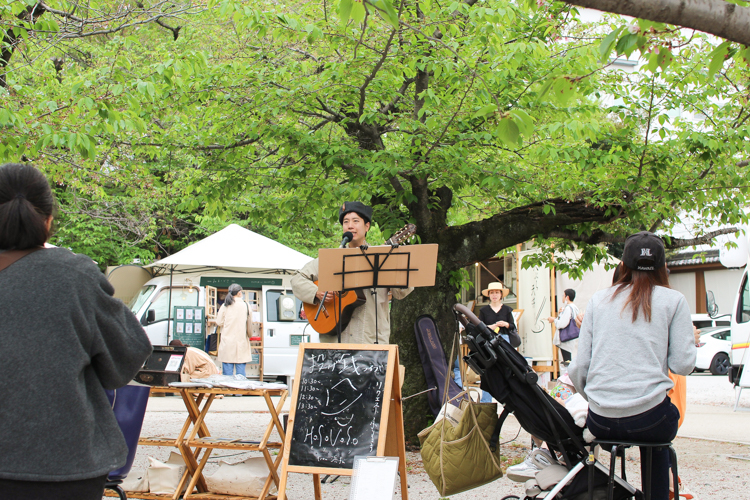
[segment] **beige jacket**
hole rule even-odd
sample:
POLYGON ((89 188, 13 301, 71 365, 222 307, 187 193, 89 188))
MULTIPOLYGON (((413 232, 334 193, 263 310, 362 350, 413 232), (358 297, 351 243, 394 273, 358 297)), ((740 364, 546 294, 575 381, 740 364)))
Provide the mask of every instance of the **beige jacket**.
MULTIPOLYGON (((372 288, 363 290, 366 299, 366 303, 354 310, 350 323, 342 332, 341 343, 374 344, 376 340, 376 313, 377 315, 377 341, 381 344, 389 344, 390 336, 390 314, 388 296, 389 290, 395 299, 403 299, 414 289, 411 287, 403 289, 393 289, 383 288, 377 289, 377 299, 373 300, 372 288)), ((291 283, 294 294, 297 298, 304 302, 313 304, 318 303, 316 296, 318 289, 314 282, 318 280, 319 263, 317 258, 307 264, 292 277, 291 283)), ((338 334, 320 335, 320 342, 338 342, 338 334)))
POLYGON ((191 378, 205 378, 212 375, 221 373, 213 360, 208 354, 201 350, 193 347, 188 347, 181 372, 181 382, 189 382, 191 378))
POLYGON ((233 304, 228 307, 225 303, 221 306, 217 315, 216 323, 221 329, 218 351, 218 361, 225 363, 247 363, 252 361, 250 342, 247 333, 249 310, 247 303, 236 297, 233 304))

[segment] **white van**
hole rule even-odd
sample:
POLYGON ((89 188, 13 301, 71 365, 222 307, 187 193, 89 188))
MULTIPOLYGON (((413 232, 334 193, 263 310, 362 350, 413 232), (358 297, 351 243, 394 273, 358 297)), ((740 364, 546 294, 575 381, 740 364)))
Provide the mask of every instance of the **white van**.
MULTIPOLYGON (((731 366, 728 372, 730 382, 735 383, 739 381, 740 369, 745 364, 750 363, 750 319, 750 284, 748 280, 748 270, 746 266, 744 271, 736 297, 733 310, 730 311, 731 323, 731 352, 730 356, 731 366)), ((711 311, 713 304, 713 293, 708 291, 708 303, 709 311, 711 311)), ((715 317, 718 312, 716 309, 711 316, 715 317)))
MULTIPOLYGON (((129 307, 144 327, 153 345, 167 345, 172 338, 173 328, 173 318, 168 318, 168 311, 174 311, 175 306, 205 306, 207 319, 216 313, 207 304, 213 304, 225 294, 230 284, 236 283, 242 286, 244 298, 253 312, 255 321, 262 323, 263 347, 263 378, 283 378, 288 384, 295 371, 297 362, 298 345, 303 342, 319 342, 319 335, 308 323, 301 312, 302 304, 292 293, 290 284, 291 274, 242 274, 227 272, 213 271, 204 273, 179 273, 162 275, 148 279, 139 290, 133 289, 130 293, 129 307)), ((151 274, 137 266, 119 266, 107 274, 111 282, 116 282, 116 289, 123 290, 123 275, 128 274, 131 288, 137 285, 132 276, 143 271, 142 278, 148 278, 151 274)), ((214 327, 209 325, 207 333, 213 333, 214 327)))

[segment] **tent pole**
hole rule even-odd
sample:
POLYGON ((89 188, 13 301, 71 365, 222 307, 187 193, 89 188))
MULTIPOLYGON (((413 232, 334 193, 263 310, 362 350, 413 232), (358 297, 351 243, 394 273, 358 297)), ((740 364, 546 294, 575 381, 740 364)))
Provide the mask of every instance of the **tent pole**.
POLYGON ((168 328, 167 335, 167 345, 170 341, 170 330, 171 314, 172 310, 171 306, 172 292, 173 276, 173 272, 175 267, 173 264, 170 268, 170 280, 168 294, 168 315, 167 330, 168 328))

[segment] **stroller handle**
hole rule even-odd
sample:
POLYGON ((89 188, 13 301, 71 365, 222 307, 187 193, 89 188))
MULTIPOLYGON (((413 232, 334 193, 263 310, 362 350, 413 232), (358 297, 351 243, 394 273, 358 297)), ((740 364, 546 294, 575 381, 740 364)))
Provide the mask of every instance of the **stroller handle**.
POLYGON ((465 328, 469 322, 478 327, 481 322, 478 317, 467 307, 462 304, 458 303, 453 306, 454 311, 456 311, 458 319, 465 328))

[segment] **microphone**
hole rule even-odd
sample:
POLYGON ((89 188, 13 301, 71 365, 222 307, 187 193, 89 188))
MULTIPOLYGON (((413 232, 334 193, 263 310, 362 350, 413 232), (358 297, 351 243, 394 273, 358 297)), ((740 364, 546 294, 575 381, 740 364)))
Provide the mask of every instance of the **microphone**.
POLYGON ((343 234, 343 238, 341 243, 340 248, 345 248, 348 243, 352 241, 353 237, 352 233, 348 231, 343 234))

